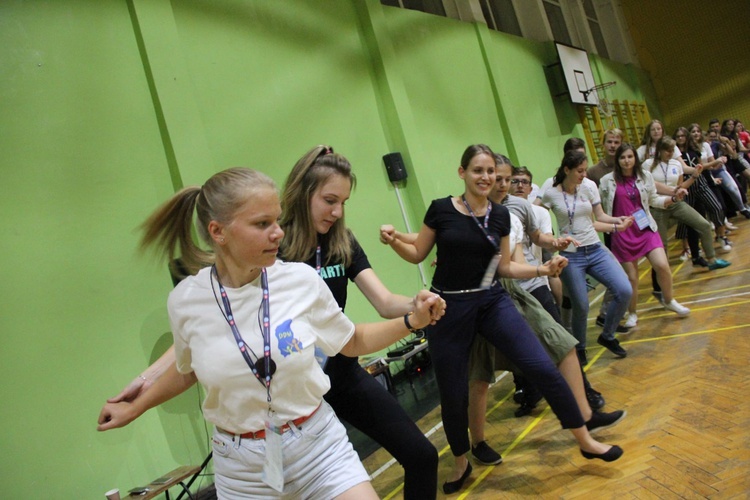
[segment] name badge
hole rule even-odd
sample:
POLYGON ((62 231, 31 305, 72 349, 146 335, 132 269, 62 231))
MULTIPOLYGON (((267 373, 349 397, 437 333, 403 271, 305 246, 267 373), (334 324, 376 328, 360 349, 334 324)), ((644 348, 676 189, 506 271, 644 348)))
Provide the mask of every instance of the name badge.
POLYGON ((634 216, 635 222, 639 228, 639 229, 644 230, 650 226, 650 222, 648 216, 643 208, 642 208, 631 214, 634 216))
POLYGON ((282 447, 282 424, 277 423, 273 413, 269 411, 269 414, 265 421, 265 448, 266 462, 263 468, 262 481, 280 493, 283 492, 284 486, 283 468, 282 447))

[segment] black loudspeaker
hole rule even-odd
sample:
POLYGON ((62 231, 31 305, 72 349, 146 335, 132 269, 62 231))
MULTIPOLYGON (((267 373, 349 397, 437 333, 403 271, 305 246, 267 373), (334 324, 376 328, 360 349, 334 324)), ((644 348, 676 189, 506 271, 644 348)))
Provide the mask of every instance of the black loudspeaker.
POLYGON ((404 180, 407 178, 407 172, 401 154, 397 152, 393 153, 390 153, 383 156, 383 160, 386 168, 389 179, 392 182, 396 182, 404 180))

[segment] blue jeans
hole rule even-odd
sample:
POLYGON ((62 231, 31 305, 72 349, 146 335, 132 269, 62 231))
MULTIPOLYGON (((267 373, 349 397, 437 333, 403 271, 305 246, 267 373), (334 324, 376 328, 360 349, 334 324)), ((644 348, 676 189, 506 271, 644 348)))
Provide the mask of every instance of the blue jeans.
POLYGON ((744 206, 739 189, 736 182, 723 165, 719 171, 718 169, 717 175, 722 181, 720 186, 729 196, 738 211, 744 210, 744 206))
POLYGON ((572 333, 579 342, 578 349, 585 349, 586 343, 587 318, 589 310, 588 292, 586 281, 586 273, 604 285, 611 294, 612 298, 606 309, 606 317, 602 335, 605 339, 614 339, 616 328, 627 309, 632 293, 632 288, 625 272, 610 251, 600 244, 579 247, 576 252, 559 252, 569 260, 568 266, 562 271, 561 278, 569 293, 572 305, 572 333))

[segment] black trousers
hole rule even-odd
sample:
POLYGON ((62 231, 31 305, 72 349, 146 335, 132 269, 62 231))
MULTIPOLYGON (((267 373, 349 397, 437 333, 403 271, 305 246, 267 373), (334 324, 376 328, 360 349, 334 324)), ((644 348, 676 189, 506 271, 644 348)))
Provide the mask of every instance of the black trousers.
POLYGON ((471 449, 468 431, 468 366, 470 347, 476 335, 482 335, 520 369, 524 374, 542 393, 564 428, 577 428, 583 426, 584 422, 571 389, 541 344, 515 307, 509 295, 498 283, 488 290, 463 294, 441 294, 447 303, 446 314, 437 324, 427 328, 427 337, 441 399, 442 418, 446 436, 454 456, 463 455, 471 449))
POLYGON ((360 366, 356 358, 350 358, 340 354, 329 359, 325 370, 331 381, 331 390, 323 397, 332 407, 339 418, 346 421, 385 448, 404 468, 404 498, 409 500, 434 499, 437 493, 438 452, 406 413, 392 394, 360 366))

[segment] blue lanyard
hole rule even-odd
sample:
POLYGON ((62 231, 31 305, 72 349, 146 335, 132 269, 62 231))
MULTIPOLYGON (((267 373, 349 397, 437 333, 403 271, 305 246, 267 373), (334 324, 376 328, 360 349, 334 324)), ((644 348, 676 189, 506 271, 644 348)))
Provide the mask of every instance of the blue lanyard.
POLYGON ((488 200, 488 207, 485 214, 483 224, 479 221, 470 206, 466 200, 463 194, 461 198, 464 205, 473 219, 495 249, 499 249, 499 245, 495 238, 487 232, 489 217, 490 217, 492 204, 488 200))
POLYGON ((267 402, 271 402, 270 388, 272 377, 276 366, 271 358, 269 290, 266 268, 261 269, 261 285, 263 296, 260 311, 262 315, 261 326, 264 348, 264 364, 261 372, 256 365, 258 357, 244 341, 237 327, 228 297, 225 289, 220 281, 215 264, 211 270, 211 283, 214 296, 221 311, 231 330, 241 353, 256 379, 267 389, 267 402), (219 303, 213 284, 214 274, 218 283, 223 309, 219 303), (256 359, 254 363, 248 351, 252 352, 256 359))
MULTIPOLYGON (((320 365, 321 369, 325 370, 329 358, 320 347, 316 345, 315 348, 315 358, 319 365, 320 365)), ((319 244, 316 249, 316 271, 320 277, 321 273, 321 269, 322 265, 321 258, 321 248, 319 244)))

